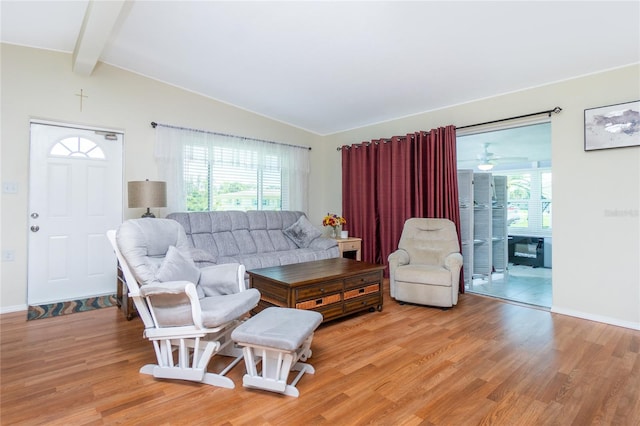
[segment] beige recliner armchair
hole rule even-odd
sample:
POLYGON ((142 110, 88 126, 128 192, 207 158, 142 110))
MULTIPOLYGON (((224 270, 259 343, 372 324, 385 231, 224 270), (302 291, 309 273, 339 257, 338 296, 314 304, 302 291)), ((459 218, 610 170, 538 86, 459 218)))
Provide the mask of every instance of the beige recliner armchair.
POLYGON ((423 218, 411 218, 406 221, 404 227, 397 250, 389 255, 390 285, 390 292, 392 297, 399 301, 439 307, 451 307, 457 304, 459 287, 460 272, 463 261, 458 240, 455 224, 447 219, 423 218))

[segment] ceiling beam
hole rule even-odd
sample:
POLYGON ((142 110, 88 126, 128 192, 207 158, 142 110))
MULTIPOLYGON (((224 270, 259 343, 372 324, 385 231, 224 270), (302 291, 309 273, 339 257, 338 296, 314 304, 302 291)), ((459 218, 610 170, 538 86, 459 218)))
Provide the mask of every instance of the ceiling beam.
POLYGON ((120 13, 126 0, 97 1, 91 0, 88 4, 81 29, 77 40, 72 59, 72 66, 73 72, 84 76, 88 76, 92 73, 105 46, 109 38, 120 13))

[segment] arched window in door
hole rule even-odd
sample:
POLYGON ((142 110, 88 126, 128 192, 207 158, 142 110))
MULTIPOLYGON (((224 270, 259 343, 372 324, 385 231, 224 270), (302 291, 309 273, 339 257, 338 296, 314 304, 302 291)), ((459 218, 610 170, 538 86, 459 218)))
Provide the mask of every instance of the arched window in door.
POLYGON ((53 146, 50 152, 50 156, 61 157, 76 157, 94 159, 105 159, 104 151, 94 142, 88 139, 80 137, 71 137, 60 140, 53 146))

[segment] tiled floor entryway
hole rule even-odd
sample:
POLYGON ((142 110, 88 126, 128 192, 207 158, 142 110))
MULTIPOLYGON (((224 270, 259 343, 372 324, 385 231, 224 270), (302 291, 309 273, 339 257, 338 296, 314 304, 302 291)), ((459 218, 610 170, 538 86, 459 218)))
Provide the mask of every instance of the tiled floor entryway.
POLYGON ((478 278, 474 277, 473 282, 468 291, 472 293, 476 293, 503 299, 511 300, 522 303, 534 305, 546 308, 550 308, 552 304, 551 268, 533 268, 529 266, 517 265, 510 264, 508 270, 503 273, 494 273, 490 281, 486 277, 478 278))

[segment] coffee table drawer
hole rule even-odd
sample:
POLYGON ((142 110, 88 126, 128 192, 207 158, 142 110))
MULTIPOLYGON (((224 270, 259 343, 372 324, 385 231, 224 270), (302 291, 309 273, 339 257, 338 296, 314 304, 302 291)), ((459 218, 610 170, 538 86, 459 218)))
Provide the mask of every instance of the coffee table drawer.
POLYGON ((344 312, 342 303, 337 303, 333 304, 327 305, 317 308, 315 308, 312 310, 319 312, 323 315, 323 321, 326 321, 343 316, 344 312))
POLYGON ((345 289, 350 289, 356 287, 361 287, 369 283, 380 282, 381 276, 380 272, 374 272, 372 273, 364 274, 353 276, 355 277, 346 278, 344 282, 345 286, 345 289))
POLYGON ((312 309, 317 308, 335 303, 339 303, 342 299, 341 294, 337 293, 339 294, 334 294, 315 299, 305 301, 296 303, 296 309, 312 309))
POLYGON ((341 292, 343 288, 342 280, 336 280, 325 283, 312 286, 305 287, 299 288, 295 290, 296 297, 296 301, 301 301, 307 299, 315 298, 319 298, 332 293, 341 292))
POLYGON ((379 293, 380 287, 378 283, 351 290, 345 291, 344 295, 344 299, 346 300, 374 293, 379 293))
POLYGON ((381 306, 381 298, 379 294, 375 294, 373 295, 365 296, 357 298, 353 298, 345 301, 344 306, 345 313, 350 312, 360 311, 367 308, 376 308, 381 306))

